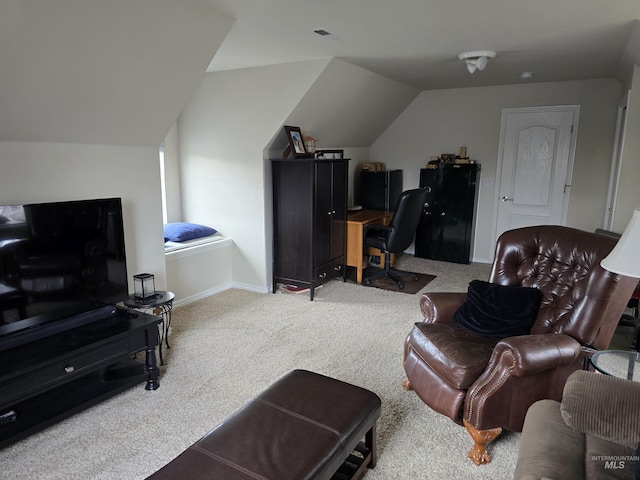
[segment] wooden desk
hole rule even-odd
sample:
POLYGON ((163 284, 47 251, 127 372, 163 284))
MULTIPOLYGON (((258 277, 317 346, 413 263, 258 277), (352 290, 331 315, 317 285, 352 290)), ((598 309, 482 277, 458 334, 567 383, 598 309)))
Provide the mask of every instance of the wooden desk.
POLYGON ((380 250, 367 247, 365 248, 363 244, 363 234, 366 226, 373 223, 387 225, 393 216, 393 212, 389 212, 372 210, 361 210, 348 213, 347 220, 347 265, 356 267, 357 271, 357 283, 361 285, 363 278, 364 255, 380 255, 380 262, 381 268, 384 264, 384 255, 380 250))

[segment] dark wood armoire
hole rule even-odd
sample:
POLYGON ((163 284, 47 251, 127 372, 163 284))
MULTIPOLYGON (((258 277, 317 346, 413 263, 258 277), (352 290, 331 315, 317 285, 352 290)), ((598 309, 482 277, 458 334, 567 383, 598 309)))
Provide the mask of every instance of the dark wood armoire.
POLYGON ((309 288, 312 301, 315 288, 340 275, 346 281, 346 236, 348 159, 299 159, 271 159, 273 195, 273 291, 275 292, 278 284, 309 288))

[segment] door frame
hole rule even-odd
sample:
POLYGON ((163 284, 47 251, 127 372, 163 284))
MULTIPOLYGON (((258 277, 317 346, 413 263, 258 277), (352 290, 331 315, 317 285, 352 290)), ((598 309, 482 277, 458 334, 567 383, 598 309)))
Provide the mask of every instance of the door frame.
MULTIPOLYGON (((497 163, 496 168, 496 177, 494 195, 494 203, 492 227, 492 245, 495 246, 498 238, 497 231, 498 221, 499 197, 501 189, 502 173, 505 139, 506 141, 507 115, 517 113, 538 113, 564 111, 568 110, 573 112, 573 126, 570 139, 569 152, 569 156, 567 164, 567 173, 565 181, 565 192, 561 215, 561 224, 566 225, 567 215, 572 182, 578 127, 580 112, 580 105, 574 104, 566 105, 526 107, 502 108, 501 121, 497 163)), ((493 262, 495 251, 493 248, 490 253, 491 262, 493 262)))
POLYGON ((612 231, 616 212, 617 196, 624 145, 626 134, 626 115, 631 91, 627 91, 625 94, 618 107, 614 144, 607 197, 607 202, 605 209, 603 223, 603 229, 612 231))

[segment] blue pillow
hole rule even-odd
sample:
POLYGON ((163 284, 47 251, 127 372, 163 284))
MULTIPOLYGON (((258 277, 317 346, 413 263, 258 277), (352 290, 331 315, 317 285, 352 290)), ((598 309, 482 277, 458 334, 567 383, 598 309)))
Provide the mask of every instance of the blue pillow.
POLYGON ((182 222, 172 222, 164 225, 164 242, 169 241, 180 242, 212 235, 218 232, 216 230, 207 226, 192 223, 182 222))
POLYGON ((468 286, 467 300, 455 313, 452 320, 453 323, 477 334, 498 339, 528 334, 536 319, 542 295, 537 288, 514 286, 505 286, 477 280, 473 280, 468 286))

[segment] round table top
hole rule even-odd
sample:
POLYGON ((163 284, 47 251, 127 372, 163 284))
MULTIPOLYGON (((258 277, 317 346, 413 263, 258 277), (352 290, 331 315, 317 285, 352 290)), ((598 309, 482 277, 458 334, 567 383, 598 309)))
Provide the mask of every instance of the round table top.
POLYGON ((640 382, 640 352, 635 351, 613 350, 605 350, 594 353, 591 358, 591 362, 597 370, 602 373, 629 380, 640 382))
POLYGON ((172 302, 175 297, 174 293, 169 291, 156 291, 155 295, 142 299, 137 298, 133 295, 130 295, 128 299, 123 302, 125 306, 133 308, 151 308, 168 304, 168 303, 172 302))

